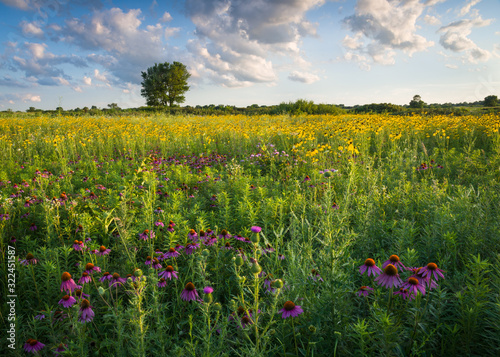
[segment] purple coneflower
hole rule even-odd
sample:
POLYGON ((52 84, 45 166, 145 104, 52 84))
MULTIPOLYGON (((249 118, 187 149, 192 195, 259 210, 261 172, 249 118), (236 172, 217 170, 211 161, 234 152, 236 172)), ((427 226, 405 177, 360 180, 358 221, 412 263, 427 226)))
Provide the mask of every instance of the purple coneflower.
POLYGON ((288 301, 284 303, 284 307, 280 311, 282 314, 282 318, 284 319, 290 317, 295 317, 303 313, 303 308, 302 310, 301 306, 295 305, 292 301, 288 301))
POLYGON ((83 272, 82 275, 78 281, 78 283, 83 284, 85 284, 91 282, 91 277, 87 272, 83 272))
POLYGON ((94 313, 90 304, 89 300, 85 299, 83 299, 80 304, 80 313, 79 321, 84 322, 91 322, 93 319, 95 314, 94 313))
POLYGON ((409 277, 407 281, 403 283, 402 287, 403 289, 407 289, 410 293, 417 295, 418 291, 420 291, 424 296, 425 294, 425 286, 415 277, 409 277))
POLYGON ((184 301, 189 301, 197 299, 199 296, 197 292, 193 283, 192 282, 188 282, 185 287, 185 288, 181 293, 181 299, 186 300, 184 301))
POLYGON ((34 317, 37 320, 42 320, 46 318, 46 317, 43 312, 45 312, 43 309, 42 312, 34 317))
POLYGON ((312 269, 311 272, 311 276, 310 276, 312 280, 317 281, 324 281, 321 277, 319 273, 316 269, 312 269))
POLYGON ((83 293, 82 290, 78 289, 76 289, 74 293, 75 293, 75 297, 79 300, 84 299, 86 297, 90 297, 90 295, 88 294, 83 293))
POLYGON ((162 277, 167 278, 170 280, 171 280, 173 276, 176 279, 178 279, 177 273, 171 265, 168 265, 165 269, 165 270, 158 273, 159 277, 162 277))
POLYGON ((37 264, 38 262, 38 261, 31 252, 26 255, 26 258, 22 260, 20 260, 20 264, 26 266, 30 264, 37 264))
POLYGON ((31 338, 27 340, 23 347, 26 352, 31 352, 35 354, 37 354, 45 345, 35 339, 31 339, 31 338))
POLYGON ((408 290, 404 288, 400 288, 400 289, 392 294, 401 296, 405 301, 408 297, 411 300, 415 298, 415 296, 408 291, 408 290))
POLYGON ((100 246, 98 251, 94 254, 101 256, 107 255, 109 254, 111 250, 106 248, 105 246, 100 246))
POLYGON ((242 328, 246 328, 247 326, 252 324, 253 322, 249 316, 245 315, 241 318, 240 323, 241 321, 241 326, 242 328))
POLYGON ((107 280, 111 280, 113 277, 109 272, 105 272, 101 278, 98 280, 101 282, 103 282, 107 280))
POLYGON ((54 352, 56 356, 56 357, 59 356, 59 352, 63 352, 66 351, 67 347, 68 346, 62 343, 60 343, 57 348, 56 348, 54 352))
POLYGON ((198 243, 187 243, 185 247, 185 253, 188 255, 192 254, 192 252, 200 247, 198 243))
POLYGON ((164 212, 159 206, 158 208, 154 210, 154 213, 160 214, 164 212))
POLYGON ((172 224, 169 224, 167 230, 167 231, 172 232, 173 232, 176 230, 174 229, 172 224))
POLYGON ((368 269, 368 275, 369 277, 371 273, 373 276, 380 275, 382 271, 382 270, 376 266, 375 260, 371 258, 367 258, 369 259, 366 259, 363 265, 359 267, 360 274, 364 274, 368 269))
POLYGON ((92 274, 96 272, 101 272, 101 269, 93 264, 94 263, 87 263, 85 267, 85 272, 88 274, 92 274))
POLYGON ((232 250, 233 248, 230 243, 231 242, 225 242, 224 246, 221 247, 221 249, 232 250))
POLYGON ((125 278, 121 278, 119 274, 115 272, 116 273, 113 273, 111 280, 110 278, 109 287, 116 285, 117 288, 119 284, 123 285, 126 281, 126 279, 125 278))
POLYGON ((147 256, 146 258, 145 265, 150 265, 152 264, 152 260, 151 256, 147 256))
POLYGON ((378 282, 378 284, 387 288, 398 287, 402 284, 402 282, 399 276, 397 268, 393 265, 392 264, 388 264, 384 269, 383 273, 374 280, 378 282))
POLYGON ((70 293, 74 290, 81 287, 76 284, 72 278, 71 274, 67 272, 64 272, 62 275, 61 291, 63 291, 63 290, 70 293))
POLYGON ((280 260, 284 260, 285 258, 286 257, 282 254, 278 254, 278 259, 280 260))
POLYGON ((371 291, 375 290, 374 289, 370 287, 366 286, 361 286, 357 292, 356 291, 356 295, 360 296, 365 296, 365 297, 369 295, 371 291))
POLYGON ((73 249, 77 251, 82 251, 85 246, 83 242, 82 241, 74 240, 73 249))
POLYGON ((156 223, 155 221, 155 226, 160 227, 164 227, 164 223, 161 221, 157 221, 156 223))
POLYGON ((161 288, 164 287, 168 286, 167 285, 167 283, 165 279, 166 278, 160 278, 158 283, 157 286, 161 288))
POLYGON ((153 258, 152 263, 152 267, 156 270, 161 269, 162 267, 162 266, 159 262, 158 258, 153 258))
POLYGON ((221 239, 228 239, 232 237, 232 235, 226 230, 224 229, 223 228, 218 236, 221 239))
POLYGON ((443 270, 439 269, 435 263, 429 263, 419 271, 419 274, 423 277, 427 279, 435 278, 436 282, 439 278, 439 276, 444 279, 443 270))
POLYGON ((188 233, 188 238, 192 240, 194 242, 196 242, 198 239, 198 235, 196 231, 194 229, 190 229, 190 231, 188 233))
POLYGON ((155 232, 153 231, 150 232, 147 228, 143 233, 139 234, 139 239, 141 239, 145 241, 151 238, 151 239, 155 237, 155 232))
POLYGON ((63 306, 63 307, 68 308, 75 304, 76 303, 76 299, 73 297, 69 295, 65 295, 58 303, 63 306))
POLYGON ((406 268, 402 263, 397 255, 391 255, 388 260, 383 263, 382 268, 383 269, 389 265, 390 264, 394 265, 397 269, 398 267, 401 269, 405 270, 406 268))
POLYGON ((31 224, 29 229, 33 231, 37 230, 37 225, 36 227, 35 223, 33 223, 31 224))
POLYGON ((180 255, 180 254, 175 248, 171 247, 166 253, 164 253, 163 257, 166 258, 174 258, 180 255))

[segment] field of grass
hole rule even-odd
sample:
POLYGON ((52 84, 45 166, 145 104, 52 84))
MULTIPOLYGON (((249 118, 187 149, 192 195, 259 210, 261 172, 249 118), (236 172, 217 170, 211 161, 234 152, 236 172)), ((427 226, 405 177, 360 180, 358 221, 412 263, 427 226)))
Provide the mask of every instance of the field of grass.
POLYGON ((140 117, 73 117, 20 114, 0 118, 0 248, 1 330, 9 332, 0 340, 0 350, 17 357, 35 352, 43 356, 142 356, 500 356, 500 116, 393 116, 389 115, 289 116, 221 116, 189 117, 156 115, 140 117))

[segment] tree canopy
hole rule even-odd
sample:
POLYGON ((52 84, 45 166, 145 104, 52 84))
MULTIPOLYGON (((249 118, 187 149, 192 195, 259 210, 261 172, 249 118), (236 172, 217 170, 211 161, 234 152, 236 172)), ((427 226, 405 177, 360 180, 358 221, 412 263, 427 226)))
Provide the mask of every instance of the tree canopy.
POLYGON ((143 80, 141 83, 142 87, 141 91, 141 95, 146 98, 147 106, 162 107, 169 105, 171 107, 176 103, 182 103, 186 100, 184 94, 189 88, 187 81, 190 75, 185 65, 179 62, 172 63, 166 62, 149 67, 145 72, 141 72, 143 80))

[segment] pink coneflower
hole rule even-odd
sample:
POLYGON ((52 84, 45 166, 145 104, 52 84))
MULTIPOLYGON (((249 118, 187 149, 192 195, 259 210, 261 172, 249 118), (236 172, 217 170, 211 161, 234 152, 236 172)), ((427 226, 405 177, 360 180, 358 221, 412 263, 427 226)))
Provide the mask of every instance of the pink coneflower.
POLYGON ((402 263, 397 255, 391 255, 388 260, 383 263, 382 268, 383 269, 389 265, 390 264, 394 265, 397 269, 398 267, 401 269, 405 270, 406 268, 402 263))
POLYGON ((382 270, 375 265, 376 264, 374 260, 371 258, 367 258, 369 259, 366 259, 363 265, 359 267, 360 274, 364 274, 368 269, 368 276, 373 275, 374 277, 381 274, 382 270))
POLYGON ((88 294, 83 293, 82 290, 78 289, 76 289, 74 293, 75 293, 75 297, 79 300, 84 299, 86 297, 90 297, 90 295, 88 294))
POLYGON ((145 265, 150 265, 152 264, 152 260, 151 256, 147 256, 146 258, 145 265))
POLYGON ((139 234, 139 239, 146 241, 147 240, 151 238, 151 239, 155 237, 155 232, 153 231, 150 232, 147 228, 143 233, 139 234))
POLYGON ((168 265, 165 269, 165 270, 158 273, 159 277, 162 277, 167 278, 170 280, 171 280, 173 276, 176 279, 178 279, 177 273, 171 265, 168 265))
POLYGON ((37 230, 37 225, 36 227, 35 223, 33 223, 31 224, 29 229, 33 231, 37 230))
POLYGON ((80 314, 79 321, 82 322, 91 322, 93 319, 95 314, 94 313, 90 304, 89 300, 85 299, 83 299, 80 304, 80 314))
POLYGON ((76 303, 76 299, 73 297, 69 295, 65 295, 58 303, 63 306, 63 307, 68 308, 75 304, 76 303))
POLYGON ((312 269, 311 272, 311 276, 310 276, 312 280, 317 281, 324 281, 321 277, 319 273, 316 269, 312 269))
POLYGON ((252 232, 255 233, 260 233, 262 229, 261 227, 257 226, 252 226, 251 229, 252 232))
POLYGON ((356 295, 360 296, 365 296, 365 297, 369 295, 371 291, 375 290, 374 289, 370 287, 366 286, 361 286, 357 292, 356 291, 356 295))
POLYGON ((185 253, 188 255, 192 254, 192 252, 200 247, 198 243, 187 243, 185 247, 185 253))
POLYGON ((224 246, 221 247, 221 249, 232 250, 233 248, 230 243, 231 242, 225 242, 224 246))
POLYGON ((161 221, 157 221, 156 223, 155 221, 155 226, 160 227, 164 227, 164 223, 161 221))
POLYGON ((228 239, 232 237, 232 235, 226 230, 224 229, 223 228, 218 236, 221 239, 228 239))
POLYGON ((101 282, 103 282, 107 280, 111 280, 113 277, 109 272, 105 272, 101 278, 98 280, 101 282))
POLYGON ((399 276, 397 268, 392 264, 388 264, 384 269, 384 272, 374 280, 378 282, 378 284, 387 288, 398 287, 402 284, 402 282, 399 276))
POLYGON ((57 348, 56 348, 54 352, 56 357, 59 356, 59 352, 63 352, 66 351, 67 347, 68 346, 62 343, 60 343, 57 348))
POLYGON ((85 246, 83 242, 83 241, 74 240, 73 249, 77 251, 82 251, 85 246))
POLYGON ((167 230, 167 231, 172 232, 173 232, 176 230, 174 229, 172 224, 169 224, 167 230))
POLYGON ((420 291, 424 296, 425 294, 425 286, 415 277, 409 277, 407 281, 403 283, 402 288, 406 289, 411 293, 417 295, 418 291, 420 291))
POLYGON ((160 214, 164 212, 159 206, 158 208, 154 210, 154 213, 160 214))
POLYGON ((111 280, 110 278, 109 287, 116 285, 117 288, 118 286, 119 285, 123 285, 126 281, 126 279, 125 278, 121 278, 119 274, 115 272, 116 273, 113 273, 111 280))
POLYGON ((198 240, 198 236, 197 232, 193 229, 190 229, 190 230, 187 235, 189 239, 190 239, 194 242, 196 242, 198 240))
POLYGON ((392 294, 401 296, 405 301, 408 297, 411 300, 415 298, 415 296, 408 291, 408 290, 404 288, 400 288, 400 289, 392 294))
POLYGON ((34 317, 37 320, 42 320, 46 318, 45 314, 43 312, 45 312, 43 309, 42 312, 39 314, 34 317))
POLYGON ((199 296, 197 292, 193 283, 192 282, 188 282, 185 287, 185 288, 181 293, 181 299, 187 301, 195 300, 200 297, 199 296))
POLYGON ((167 285, 167 283, 165 279, 166 278, 160 278, 158 283, 157 286, 161 288, 164 287, 168 286, 167 285))
POLYGON ((240 323, 241 321, 241 327, 244 328, 245 328, 250 325, 254 323, 253 322, 249 316, 245 315, 241 318, 240 323))
POLYGON ((284 307, 280 311, 282 314, 282 318, 284 319, 290 317, 295 317, 303 313, 303 308, 302 310, 301 306, 295 305, 292 301, 288 301, 284 303, 284 307))
POLYGON ((437 282, 439 278, 440 277, 444 279, 444 275, 441 273, 446 272, 437 267, 437 264, 433 263, 429 263, 419 271, 419 274, 424 278, 429 279, 434 278, 437 282))
POLYGON ((278 254, 278 259, 280 260, 284 260, 285 258, 286 257, 282 254, 278 254))
POLYGON ((88 274, 92 274, 96 272, 101 272, 101 269, 93 264, 94 263, 87 263, 85 267, 85 272, 88 274))
POLYGON ((82 275, 78 281, 79 282, 77 283, 84 284, 91 282, 91 277, 87 272, 83 272, 82 275))
POLYGON ((303 181, 304 182, 311 181, 311 178, 307 175, 306 175, 303 181))
POLYGON ((31 352, 35 354, 37 354, 45 345, 35 339, 31 339, 31 338, 27 340, 23 347, 26 352, 31 352))
POLYGON ((152 263, 152 265, 153 269, 157 270, 162 268, 162 266, 159 261, 158 258, 153 258, 152 263))
POLYGON ((63 291, 63 290, 70 293, 74 290, 81 287, 76 284, 72 278, 71 274, 67 272, 63 272, 61 280, 62 280, 61 287, 61 291, 63 291))
POLYGON ((20 260, 20 264, 24 265, 25 266, 32 264, 37 264, 38 262, 38 261, 31 252, 26 255, 26 258, 22 260, 20 260))
POLYGON ((164 253, 163 257, 166 258, 174 258, 180 255, 180 254, 175 248, 171 247, 166 253, 164 253))
POLYGON ((100 246, 98 251, 94 254, 101 256, 108 255, 110 253, 110 249, 108 249, 104 246, 100 246))

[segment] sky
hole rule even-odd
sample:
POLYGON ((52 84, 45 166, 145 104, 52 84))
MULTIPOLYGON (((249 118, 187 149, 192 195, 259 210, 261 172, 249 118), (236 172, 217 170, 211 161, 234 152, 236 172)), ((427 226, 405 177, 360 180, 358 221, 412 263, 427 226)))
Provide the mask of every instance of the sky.
POLYGON ((321 103, 352 105, 375 103, 408 104, 417 93, 425 103, 470 102, 482 100, 489 95, 500 95, 500 0, 494 0, 256 0, 148 0, 144 1, 80 0, 0 0, 0 110, 25 110, 31 107, 43 109, 97 107, 102 108, 113 102, 123 108, 145 106, 145 98, 141 96, 141 72, 157 63, 178 61, 186 65, 191 75, 184 105, 270 105, 303 99, 321 103))

